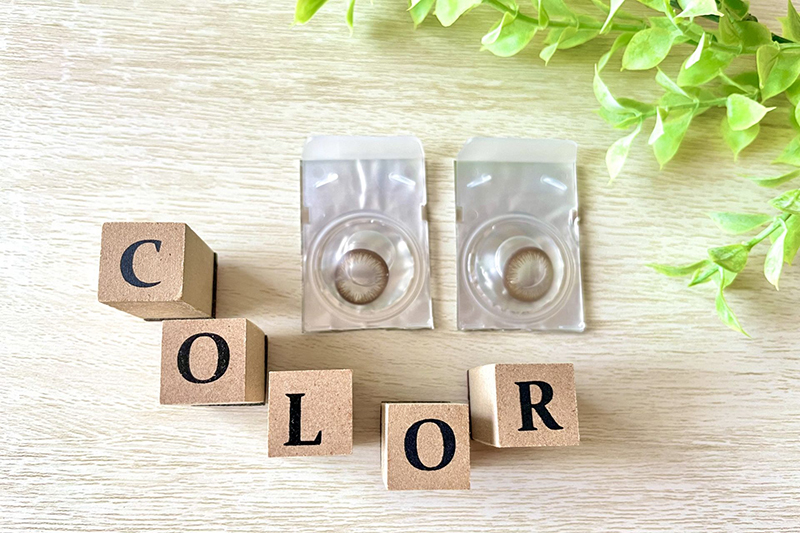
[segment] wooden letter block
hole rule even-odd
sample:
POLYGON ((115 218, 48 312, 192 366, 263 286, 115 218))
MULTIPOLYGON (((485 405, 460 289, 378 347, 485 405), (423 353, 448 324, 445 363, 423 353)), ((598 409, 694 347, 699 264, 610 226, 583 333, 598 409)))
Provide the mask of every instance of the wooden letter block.
POLYGON ((189 318, 206 318, 212 316, 214 291, 214 252, 184 223, 105 223, 102 229, 101 252, 98 291, 98 298, 100 302, 145 319, 189 318))
POLYGON ((262 330, 245 318, 228 319, 174 320, 163 321, 162 329, 161 404, 181 404, 208 405, 265 403, 266 356, 267 340, 262 330))
POLYGON ((470 412, 472 439, 496 447, 570 446, 579 444, 578 416, 573 364, 493 364, 470 369, 468 373, 470 412))
POLYGON ((469 406, 465 404, 441 403, 383 403, 381 421, 381 458, 383 481, 388 490, 470 489, 470 477, 469 406))
POLYGON ((284 371, 269 372, 268 457, 348 455, 352 453, 353 422, 352 369, 336 370, 284 371))

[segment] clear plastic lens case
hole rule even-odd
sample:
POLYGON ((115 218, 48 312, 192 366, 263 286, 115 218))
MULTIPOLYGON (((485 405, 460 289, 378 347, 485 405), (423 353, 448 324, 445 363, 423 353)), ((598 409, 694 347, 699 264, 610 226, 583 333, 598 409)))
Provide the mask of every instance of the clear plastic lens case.
POLYGON ((569 141, 553 140, 473 138, 464 145, 456 160, 456 201, 458 264, 458 328, 464 330, 501 329, 583 331, 585 327, 582 300, 576 171, 577 144, 569 141))
POLYGON ((430 274, 424 152, 417 137, 372 137, 316 136, 308 139, 303 151, 301 166, 303 265, 303 329, 310 332, 317 331, 378 328, 433 328, 433 321, 429 282, 430 274))

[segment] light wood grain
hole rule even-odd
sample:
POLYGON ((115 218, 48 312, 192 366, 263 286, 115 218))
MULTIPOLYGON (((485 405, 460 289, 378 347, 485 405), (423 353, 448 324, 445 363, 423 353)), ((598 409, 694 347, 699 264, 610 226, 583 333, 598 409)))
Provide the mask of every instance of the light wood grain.
MULTIPOLYGON (((291 28, 293 1, 16 1, 0 4, 0 346, 0 530, 5 532, 344 531, 793 531, 800 527, 800 342, 798 338, 799 267, 788 269, 780 293, 772 290, 758 270, 759 255, 728 298, 754 339, 728 332, 716 319, 709 287, 689 290, 642 267, 648 261, 695 260, 709 246, 726 242, 704 214, 716 210, 758 210, 774 192, 753 187, 739 176, 765 171, 791 135, 786 105, 769 115, 759 140, 734 164, 718 136, 719 110, 698 119, 677 159, 660 173, 642 138, 636 142, 631 163, 613 188, 606 185, 603 155, 616 136, 593 112, 592 65, 603 50, 593 47, 559 53, 546 69, 532 49, 507 60, 479 51, 479 39, 497 15, 483 9, 447 30, 430 20, 414 32, 400 0, 357 3, 355 35, 348 38, 342 3, 331 2, 309 26, 291 28), (348 457, 270 459, 266 458, 266 407, 163 407, 158 405, 160 328, 96 303, 96 288, 101 222, 112 220, 186 221, 219 255, 218 316, 249 318, 270 335, 270 369, 353 368, 355 453, 348 457), (308 134, 417 134, 427 150, 435 331, 364 332, 302 335, 298 165, 301 145, 308 134), (569 138, 578 142, 587 330, 586 334, 460 333, 455 330, 455 260, 452 158, 466 138, 475 135, 569 138), (466 369, 488 362, 574 362, 582 440, 580 448, 497 450, 474 444, 471 492, 389 494, 381 485, 379 456, 379 403, 394 400, 466 400, 466 369)), ((616 90, 646 98, 656 93, 651 73, 615 75, 606 80, 616 90)), ((756 13, 775 29, 785 1, 757 1, 756 13)))

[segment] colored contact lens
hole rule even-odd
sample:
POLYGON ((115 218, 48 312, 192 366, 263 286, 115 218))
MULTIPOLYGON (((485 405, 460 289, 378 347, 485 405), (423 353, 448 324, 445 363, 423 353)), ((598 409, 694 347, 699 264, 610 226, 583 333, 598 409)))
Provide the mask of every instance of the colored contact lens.
POLYGON ((523 302, 534 302, 543 297, 549 290, 553 282, 554 272, 552 262, 546 253, 538 247, 527 247, 519 250, 510 257, 505 265, 503 277, 503 285, 512 297, 523 302))
POLYGON ((383 292, 387 285, 389 277, 389 269, 383 258, 378 254, 370 250, 362 249, 355 249, 344 254, 337 265, 334 277, 336 289, 341 297, 348 302, 357 305, 364 305, 375 301, 383 292))

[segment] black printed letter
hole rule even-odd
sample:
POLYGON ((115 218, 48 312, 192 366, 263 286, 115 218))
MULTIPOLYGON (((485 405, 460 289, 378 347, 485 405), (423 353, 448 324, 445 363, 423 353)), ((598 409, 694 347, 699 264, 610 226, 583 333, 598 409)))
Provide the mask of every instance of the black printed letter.
POLYGON ((301 438, 301 398, 306 394, 300 393, 286 395, 290 400, 289 439, 283 446, 299 446, 320 445, 322 440, 322 431, 319 431, 316 437, 313 441, 303 441, 301 438))
POLYGON ((533 423, 532 410, 535 410, 548 429, 555 430, 559 430, 563 429, 555 420, 545 406, 553 399, 553 389, 548 383, 540 381, 530 381, 528 382, 516 382, 520 392, 520 401, 522 420, 522 426, 518 431, 532 431, 537 429, 533 423), (541 399, 539 403, 535 404, 531 404, 531 395, 530 388, 533 384, 541 389, 541 399))
POLYGON ((406 457, 410 464, 419 470, 428 471, 433 471, 441 469, 448 465, 454 457, 456 450, 456 440, 452 427, 443 421, 435 419, 425 419, 417 422, 410 426, 405 435, 405 451, 406 457), (442 458, 438 465, 431 467, 424 465, 421 461, 418 452, 417 443, 418 433, 421 426, 426 423, 432 423, 438 426, 441 432, 443 441, 443 453, 442 458))
POLYGON ((219 335, 212 333, 198 333, 185 340, 179 349, 177 361, 178 367, 181 374, 187 381, 200 384, 209 383, 217 380, 224 374, 228 367, 230 359, 230 351, 227 342, 219 335), (191 347, 195 340, 201 337, 209 337, 215 342, 218 354, 217 368, 213 376, 204 380, 197 379, 192 373, 190 368, 189 361, 191 347))
POLYGON ((142 245, 148 243, 152 243, 155 247, 157 252, 160 252, 161 240, 141 240, 130 245, 122 254, 120 262, 120 267, 121 273, 125 281, 133 286, 143 288, 152 287, 160 283, 160 281, 152 282, 145 282, 139 279, 134 272, 133 267, 134 256, 138 248, 142 245))

